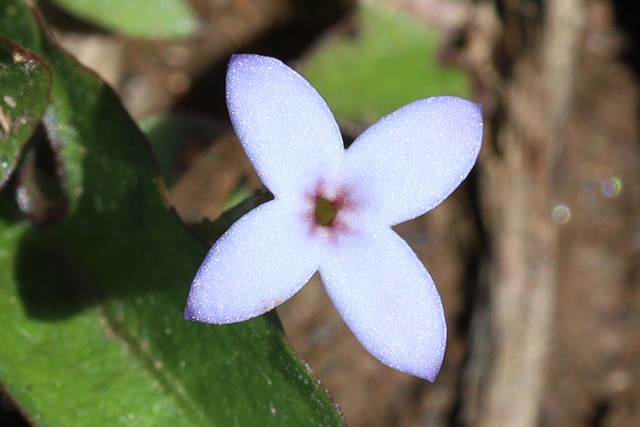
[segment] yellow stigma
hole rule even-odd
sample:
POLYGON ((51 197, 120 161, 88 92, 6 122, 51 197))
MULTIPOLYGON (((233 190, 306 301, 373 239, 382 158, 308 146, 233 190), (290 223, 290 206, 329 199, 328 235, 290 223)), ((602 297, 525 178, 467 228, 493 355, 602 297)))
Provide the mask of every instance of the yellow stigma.
POLYGON ((330 224, 334 219, 336 217, 337 211, 336 209, 330 201, 324 198, 318 198, 316 202, 315 211, 315 215, 317 223, 322 226, 326 226, 330 224))

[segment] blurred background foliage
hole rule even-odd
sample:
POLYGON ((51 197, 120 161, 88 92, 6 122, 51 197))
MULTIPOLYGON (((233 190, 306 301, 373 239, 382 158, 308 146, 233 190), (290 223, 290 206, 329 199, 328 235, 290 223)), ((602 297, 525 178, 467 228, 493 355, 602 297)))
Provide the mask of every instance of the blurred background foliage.
POLYGON ((192 36, 197 32, 198 22, 188 3, 183 0, 143 0, 132 2, 124 0, 106 0, 91 2, 80 0, 53 0, 58 7, 75 16, 99 27, 119 33, 125 36, 153 39, 174 39, 192 36))
POLYGON ((440 37, 436 29, 427 25, 417 17, 401 11, 365 5, 351 19, 352 32, 344 31, 323 40, 305 56, 300 71, 319 91, 327 101, 336 115, 344 120, 362 124, 368 124, 417 99, 441 95, 470 96, 468 78, 462 69, 443 65, 438 59, 440 37))

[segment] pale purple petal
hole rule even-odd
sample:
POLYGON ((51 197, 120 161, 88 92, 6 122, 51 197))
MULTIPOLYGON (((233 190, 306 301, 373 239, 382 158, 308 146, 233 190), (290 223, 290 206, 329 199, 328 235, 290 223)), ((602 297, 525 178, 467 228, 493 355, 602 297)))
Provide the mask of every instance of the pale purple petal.
POLYGON ((327 292, 344 320, 367 350, 378 359, 389 366, 410 374, 433 381, 442 365, 446 342, 446 326, 443 308, 440 297, 430 276, 411 248, 392 230, 385 226, 365 232, 342 236, 336 245, 323 253, 319 270, 327 292))
POLYGON ((301 218, 298 209, 287 202, 274 200, 252 210, 235 223, 213 246, 196 274, 189 294, 185 315, 187 319, 209 323, 222 324, 243 321, 267 312, 289 298, 301 288, 318 268, 319 258, 319 247, 309 236, 308 226, 301 218))
POLYGON ((275 58, 255 55, 234 55, 229 64, 227 76, 227 104, 233 125, 247 154, 264 184, 277 196, 297 195, 302 187, 337 168, 344 156, 342 138, 334 117, 326 103, 317 92, 303 77, 275 58))
POLYGON ((357 138, 347 152, 345 163, 345 177, 368 196, 383 222, 392 225, 417 217, 441 203, 466 177, 476 161, 482 141, 482 121, 481 106, 470 101, 455 97, 435 97, 416 101, 403 107, 378 121, 357 138))

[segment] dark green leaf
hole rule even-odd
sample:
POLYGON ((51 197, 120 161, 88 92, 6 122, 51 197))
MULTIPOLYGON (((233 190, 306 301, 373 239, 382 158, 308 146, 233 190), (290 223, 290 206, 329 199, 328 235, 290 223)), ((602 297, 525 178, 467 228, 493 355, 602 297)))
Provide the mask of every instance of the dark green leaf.
MULTIPOLYGON (((63 165, 70 205, 68 215, 51 227, 33 227, 26 220, 17 220, 9 188, 0 195, 0 323, 0 381, 27 413, 40 425, 81 426, 129 425, 142 426, 220 426, 235 425, 314 426, 341 425, 341 418, 309 369, 294 356, 273 313, 237 325, 213 326, 184 321, 183 309, 190 282, 208 247, 187 231, 163 201, 156 170, 146 141, 109 87, 84 70, 42 36, 40 53, 49 63, 54 77, 50 103, 44 125, 63 165)), ((1 7, 15 7, 21 19, 29 15, 29 10, 18 0, 0 0, 1 7)), ((17 38, 12 29, 0 28, 3 37, 17 38)))
POLYGON ((0 188, 3 187, 18 163, 21 150, 41 120, 48 102, 51 80, 49 68, 42 58, 30 51, 5 39, 0 39, 0 188))

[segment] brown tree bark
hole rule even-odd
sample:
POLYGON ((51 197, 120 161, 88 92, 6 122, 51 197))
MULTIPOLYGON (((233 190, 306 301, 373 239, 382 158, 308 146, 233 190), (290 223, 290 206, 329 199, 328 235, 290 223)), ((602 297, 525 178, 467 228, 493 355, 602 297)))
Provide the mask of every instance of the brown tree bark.
POLYGON ((590 0, 534 1, 478 1, 470 18, 459 60, 475 71, 485 107, 486 137, 480 164, 479 199, 488 248, 479 285, 488 296, 486 304, 475 304, 457 422, 482 426, 593 425, 640 426, 640 299, 639 282, 640 156, 638 140, 638 82, 629 63, 621 62, 622 49, 635 49, 631 35, 622 35, 616 23, 613 2, 590 0))

